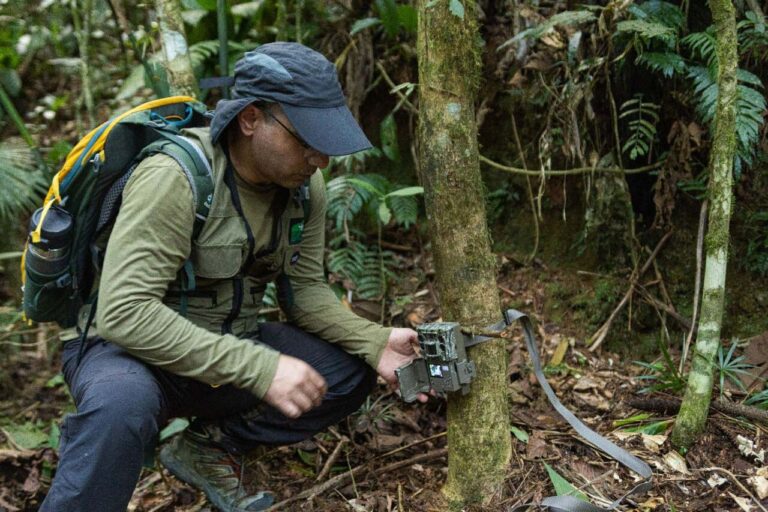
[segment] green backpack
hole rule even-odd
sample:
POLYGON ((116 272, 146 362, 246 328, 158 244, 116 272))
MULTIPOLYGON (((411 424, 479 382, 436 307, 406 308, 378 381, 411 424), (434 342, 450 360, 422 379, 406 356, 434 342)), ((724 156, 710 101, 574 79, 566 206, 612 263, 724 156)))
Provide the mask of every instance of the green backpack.
MULTIPOLYGON (((141 160, 153 154, 162 153, 174 159, 185 172, 194 196, 196 211, 193 238, 197 237, 208 215, 213 193, 213 179, 210 165, 201 149, 179 134, 181 128, 208 125, 207 107, 190 97, 177 96, 148 102, 119 115, 96 128, 82 139, 69 154, 62 168, 54 177, 43 206, 34 213, 30 222, 29 237, 22 257, 23 309, 27 319, 40 322, 57 322, 63 329, 77 325, 79 311, 84 304, 91 304, 86 333, 95 312, 96 290, 92 290, 104 256, 95 243, 108 237, 121 203, 122 191, 132 172, 141 160)), ((186 293, 194 290, 194 275, 191 262, 187 261, 178 277, 184 310, 186 293)))

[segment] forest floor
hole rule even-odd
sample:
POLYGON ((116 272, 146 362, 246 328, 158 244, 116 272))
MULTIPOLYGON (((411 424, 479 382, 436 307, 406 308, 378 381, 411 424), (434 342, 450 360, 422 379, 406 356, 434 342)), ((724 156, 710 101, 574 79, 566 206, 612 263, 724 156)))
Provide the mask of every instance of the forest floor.
MULTIPOLYGON (((639 391, 649 381, 636 379, 642 368, 620 355, 606 351, 590 353, 582 342, 587 332, 566 316, 555 322, 549 316, 548 292, 565 274, 539 266, 512 269, 500 277, 499 288, 503 302, 533 314, 550 381, 562 401, 588 425, 649 463, 654 471, 653 487, 647 494, 636 496, 621 509, 649 511, 765 511, 768 506, 768 473, 764 462, 765 426, 717 412, 711 414, 705 435, 682 457, 671 447, 668 437, 673 417, 668 404, 650 401, 638 405, 639 391)), ((445 402, 435 398, 425 405, 406 405, 382 385, 360 411, 330 430, 297 445, 265 449, 247 459, 247 478, 274 493, 281 510, 350 511, 442 511, 440 491, 447 475, 445 402)), ((554 493, 553 480, 559 475, 597 503, 606 504, 630 490, 639 478, 580 439, 552 409, 533 376, 520 335, 508 343, 513 453, 502 503, 492 509, 504 511, 522 503, 535 502, 554 493)), ((58 373, 58 354, 46 355, 27 348, 1 363, 11 382, 0 404, 0 511, 37 510, 47 491, 56 462, 57 422, 74 407, 58 373)), ((137 512, 212 511, 204 496, 171 476, 157 465, 144 469, 128 510, 137 512)), ((398 323, 409 325, 439 318, 433 295, 425 288, 393 316, 398 323)))

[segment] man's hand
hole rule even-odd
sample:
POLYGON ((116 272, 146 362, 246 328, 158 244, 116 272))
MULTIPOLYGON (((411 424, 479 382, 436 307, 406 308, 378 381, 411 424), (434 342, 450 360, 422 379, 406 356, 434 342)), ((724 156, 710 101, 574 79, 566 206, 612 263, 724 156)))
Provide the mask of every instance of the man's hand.
MULTIPOLYGON (((398 382, 394 370, 406 364, 418 356, 415 349, 418 343, 418 339, 416 331, 406 328, 393 328, 387 343, 383 351, 377 367, 378 374, 394 389, 398 389, 398 382)), ((417 399, 423 403, 428 401, 428 397, 426 394, 419 394, 417 399)))
POLYGON ((291 418, 296 418, 321 403, 327 389, 326 383, 323 377, 309 365, 300 359, 285 355, 279 355, 277 369, 272 382, 262 399, 277 409, 285 415, 291 418))

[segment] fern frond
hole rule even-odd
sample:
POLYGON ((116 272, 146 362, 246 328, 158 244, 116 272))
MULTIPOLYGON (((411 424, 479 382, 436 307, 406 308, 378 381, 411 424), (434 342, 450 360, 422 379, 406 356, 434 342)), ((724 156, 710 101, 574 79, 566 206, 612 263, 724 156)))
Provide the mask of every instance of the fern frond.
POLYGON ((407 229, 413 224, 417 223, 418 215, 418 202, 416 196, 391 196, 387 198, 387 203, 391 210, 397 223, 404 226, 407 229))
POLYGON ((760 62, 768 61, 768 53, 766 49, 768 46, 768 30, 764 21, 754 11, 749 11, 745 13, 745 19, 741 21, 737 24, 739 46, 739 51, 742 56, 748 55, 752 55, 760 62))
POLYGON ((703 32, 692 33, 682 39, 681 42, 688 47, 694 56, 698 55, 710 68, 715 65, 717 56, 716 53, 716 38, 713 29, 710 27, 707 31, 703 32))
POLYGON ((658 112, 661 106, 651 102, 644 102, 641 95, 636 95, 634 99, 628 101, 621 105, 619 119, 624 119, 629 118, 628 125, 630 136, 626 142, 622 147, 622 152, 629 153, 630 159, 635 159, 649 153, 651 145, 655 140, 657 132, 656 126, 659 121, 659 116, 658 112))
POLYGON ((17 215, 35 208, 41 200, 47 189, 47 180, 41 171, 36 168, 34 156, 29 149, 25 146, 0 143, 0 167, 0 183, 4 184, 0 188, 0 219, 11 222, 17 215))
POLYGON ((658 0, 651 0, 638 4, 634 4, 629 7, 629 12, 637 19, 650 19, 667 26, 679 30, 683 28, 685 23, 685 16, 681 9, 676 5, 666 2, 658 0))
POLYGON ((677 38, 677 32, 675 28, 669 26, 654 20, 642 19, 634 19, 621 21, 617 23, 616 34, 628 34, 638 37, 646 46, 654 41, 658 41, 662 43, 669 49, 673 49, 677 38))
POLYGON ((639 65, 643 65, 649 69, 661 73, 665 78, 670 78, 676 73, 684 73, 686 69, 686 65, 684 59, 679 54, 671 52, 644 52, 636 58, 635 63, 639 65))

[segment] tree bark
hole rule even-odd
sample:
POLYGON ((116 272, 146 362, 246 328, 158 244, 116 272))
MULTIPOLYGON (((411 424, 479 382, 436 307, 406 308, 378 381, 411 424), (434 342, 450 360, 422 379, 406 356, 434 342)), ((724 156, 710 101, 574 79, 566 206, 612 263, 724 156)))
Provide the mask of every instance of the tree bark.
POLYGON ((713 140, 709 165, 709 190, 710 211, 706 244, 706 262, 700 320, 686 392, 672 434, 672 443, 679 447, 688 448, 704 429, 712 393, 714 360, 720 343, 729 237, 729 225, 732 208, 732 169, 736 142, 735 135, 736 113, 738 95, 736 74, 738 65, 736 21, 734 8, 730 0, 709 0, 717 35, 718 93, 713 140))
POLYGON ((199 97, 199 90, 190 59, 180 7, 178 0, 156 0, 156 4, 164 61, 171 93, 175 95, 186 95, 194 97, 199 97))
MULTIPOLYGON (((500 303, 496 289, 496 265, 487 228, 483 188, 480 172, 474 105, 480 75, 479 36, 475 19, 476 3, 464 0, 464 16, 460 17, 449 10, 449 2, 432 2, 420 0, 418 4, 419 120, 419 166, 425 191, 427 217, 430 224, 437 279, 443 318, 468 326, 482 327, 500 321, 500 303)), ((443 490, 453 509, 476 503, 487 505, 500 495, 511 450, 506 385, 507 356, 503 340, 484 343, 469 349, 469 356, 477 366, 477 376, 468 395, 452 394, 448 401, 448 430, 449 464, 447 482, 443 490)))

